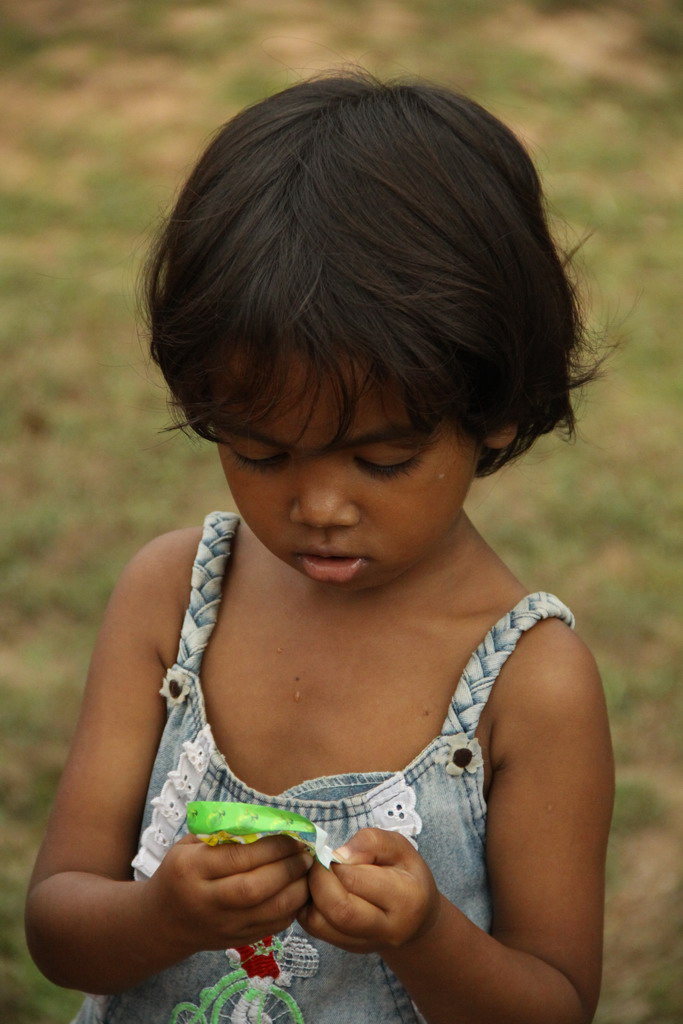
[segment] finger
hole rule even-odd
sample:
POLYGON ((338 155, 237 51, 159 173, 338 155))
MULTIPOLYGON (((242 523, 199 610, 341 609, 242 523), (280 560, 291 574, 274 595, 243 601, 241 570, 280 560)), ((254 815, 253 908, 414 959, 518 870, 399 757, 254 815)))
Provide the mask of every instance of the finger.
POLYGON ((251 910, 247 909, 241 916, 240 924, 236 925, 235 914, 221 913, 221 919, 224 923, 224 927, 214 948, 222 948, 246 945, 273 934, 284 931, 289 927, 308 902, 308 889, 305 878, 292 883, 270 900, 251 910))
POLYGON ((414 880, 408 873, 399 869, 389 870, 385 867, 373 864, 355 864, 351 865, 335 865, 334 872, 338 880, 346 892, 361 899, 386 913, 390 913, 395 906, 405 897, 414 880))
POLYGON ((293 883, 303 879, 306 899, 308 894, 308 886, 305 880, 313 862, 312 856, 306 851, 261 865, 251 870, 230 874, 208 883, 215 886, 216 897, 227 907, 255 908, 275 897, 293 883))
POLYGON ((414 848, 406 838, 398 833, 376 828, 367 828, 359 831, 345 844, 336 851, 340 856, 343 863, 388 865, 400 863, 407 857, 415 853, 414 848))
POLYGON ((299 879, 289 884, 268 899, 253 908, 245 908, 245 913, 255 930, 262 929, 260 937, 264 935, 284 930, 290 925, 296 916, 307 904, 310 896, 307 884, 305 879, 299 879))
POLYGON ((201 843, 203 842, 196 836, 190 833, 187 833, 180 839, 175 843, 175 846, 183 846, 201 843))
POLYGON ((313 936, 324 941, 350 951, 368 951, 383 944, 384 928, 381 912, 369 907, 370 912, 355 918, 355 921, 347 917, 338 928, 338 922, 327 917, 325 912, 309 901, 297 914, 297 919, 303 928, 313 936))
POLYGON ((405 899, 413 882, 412 877, 405 872, 372 864, 355 864, 351 865, 334 865, 332 871, 320 871, 315 867, 309 877, 309 886, 313 903, 326 915, 335 913, 330 908, 336 906, 344 913, 352 913, 351 907, 344 908, 345 896, 353 897, 388 915, 405 899))
POLYGON ((202 870, 203 876, 208 879, 250 871, 265 865, 301 855, 303 848, 296 840, 285 836, 275 836, 261 839, 249 844, 228 843, 211 846, 201 843, 204 847, 202 870))
MULTIPOLYGON (((369 902, 356 893, 348 890, 336 873, 322 869, 318 870, 316 865, 309 875, 308 882, 313 903, 316 909, 330 926, 341 934, 348 936, 360 936, 373 933, 386 915, 383 908, 369 902)), ((362 864, 357 871, 368 871, 368 866, 362 864)), ((375 871, 386 873, 386 869, 376 868, 375 871)))
POLYGON ((198 844, 202 847, 211 850, 241 850, 253 853, 258 850, 265 851, 274 850, 280 852, 269 858, 274 859, 287 853, 306 848, 304 843, 289 835, 281 834, 267 835, 249 842, 241 842, 237 839, 211 843, 188 832, 175 845, 198 844))

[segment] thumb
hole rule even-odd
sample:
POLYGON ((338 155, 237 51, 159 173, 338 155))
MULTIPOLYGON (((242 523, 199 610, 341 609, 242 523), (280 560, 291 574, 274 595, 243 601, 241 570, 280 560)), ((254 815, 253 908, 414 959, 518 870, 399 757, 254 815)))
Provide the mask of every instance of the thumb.
POLYGON ((178 846, 183 845, 195 844, 204 842, 196 836, 191 833, 187 833, 180 839, 174 844, 178 846))
POLYGON ((343 864, 384 864, 396 862, 399 851, 397 847, 404 841, 403 837, 392 832, 376 828, 367 828, 359 831, 346 843, 334 851, 343 864))

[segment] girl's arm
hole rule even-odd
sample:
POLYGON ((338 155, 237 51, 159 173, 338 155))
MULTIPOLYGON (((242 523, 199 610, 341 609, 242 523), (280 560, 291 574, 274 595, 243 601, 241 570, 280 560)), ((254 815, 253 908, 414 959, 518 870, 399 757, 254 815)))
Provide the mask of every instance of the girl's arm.
POLYGON ((487 860, 493 904, 492 935, 484 933, 438 893, 426 865, 403 837, 374 830, 359 833, 349 844, 352 861, 327 873, 314 867, 309 880, 314 904, 299 916, 312 933, 356 952, 378 951, 401 980, 429 1024, 539 1024, 585 1024, 592 1020, 600 988, 602 946, 604 863, 613 792, 611 747, 601 686, 593 660, 581 642, 559 622, 540 623, 524 637, 495 684, 487 710, 490 729, 488 744, 493 780, 488 798, 487 860))
POLYGON ((27 935, 32 955, 45 974, 57 984, 100 993, 123 990, 198 950, 240 945, 287 926, 307 897, 306 872, 311 862, 293 841, 279 836, 245 847, 210 848, 189 838, 175 845, 150 881, 133 883, 130 864, 135 853, 149 778, 165 718, 164 703, 158 692, 166 668, 175 661, 198 532, 184 531, 157 539, 132 561, 115 589, 94 652, 79 723, 30 886, 26 913, 27 935))

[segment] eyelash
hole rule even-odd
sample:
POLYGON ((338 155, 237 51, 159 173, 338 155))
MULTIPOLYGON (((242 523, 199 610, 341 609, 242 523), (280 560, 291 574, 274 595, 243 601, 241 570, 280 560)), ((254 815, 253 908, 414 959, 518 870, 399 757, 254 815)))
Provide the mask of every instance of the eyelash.
POLYGON ((286 457, 284 453, 262 459, 251 459, 246 457, 231 449, 232 456, 235 462, 238 467, 257 472, 266 472, 276 468, 281 464, 283 459, 286 457))
POLYGON ((384 465, 377 464, 358 458, 357 461, 362 467, 371 477, 389 479, 404 474, 408 474, 412 469, 416 467, 419 461, 419 456, 415 455, 399 463, 384 465))
MULTIPOLYGON (((390 479, 399 475, 408 473, 415 468, 420 460, 420 455, 415 455, 401 462, 388 465, 376 464, 357 457, 356 462, 370 477, 377 478, 390 479)), ((265 473, 277 469, 286 457, 286 452, 262 459, 251 459, 231 449, 233 459, 238 467, 259 473, 265 473)))

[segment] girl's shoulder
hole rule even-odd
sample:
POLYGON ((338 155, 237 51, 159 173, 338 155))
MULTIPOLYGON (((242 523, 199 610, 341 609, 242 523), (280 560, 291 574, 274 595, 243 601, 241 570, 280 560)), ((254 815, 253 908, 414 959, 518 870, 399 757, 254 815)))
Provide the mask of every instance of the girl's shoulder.
POLYGON ((146 543, 130 560, 123 570, 113 591, 107 616, 125 615, 130 628, 139 628, 155 644, 161 661, 171 665, 174 660, 183 619, 189 600, 193 565, 202 535, 202 528, 189 527, 167 532, 146 543))
POLYGON ((575 700, 585 700, 590 694, 603 693, 596 661, 589 647, 575 630, 561 618, 551 616, 535 624, 534 628, 523 632, 516 647, 514 658, 510 658, 501 673, 505 681, 498 691, 502 693, 506 688, 511 692, 507 695, 517 703, 531 701, 535 704, 548 702, 554 705, 575 700))
POLYGON ((555 746, 555 756, 572 757, 572 743, 575 751, 580 749, 582 740, 590 734, 601 736, 608 754, 609 744, 605 698, 598 666, 588 646, 570 626, 555 617, 539 622, 521 636, 514 654, 504 665, 488 702, 482 722, 490 736, 492 767, 509 764, 521 750, 538 749, 544 745, 555 746))
POLYGON ((165 578, 169 584, 175 580, 189 586, 189 576, 202 534, 202 527, 186 527, 164 533, 147 542, 131 559, 123 571, 122 578, 130 577, 133 585, 142 586, 156 582, 161 577, 165 578))

